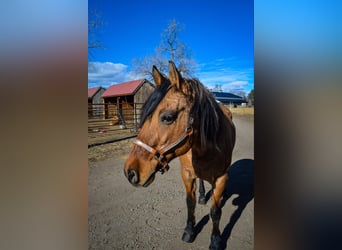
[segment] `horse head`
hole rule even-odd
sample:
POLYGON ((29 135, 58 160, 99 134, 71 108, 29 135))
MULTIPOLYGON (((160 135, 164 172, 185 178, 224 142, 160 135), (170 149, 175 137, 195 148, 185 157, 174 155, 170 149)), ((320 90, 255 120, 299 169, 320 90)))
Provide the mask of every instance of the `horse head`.
POLYGON ((124 172, 130 183, 136 186, 148 187, 153 181, 158 171, 165 172, 168 168, 168 163, 173 159, 185 153, 191 148, 191 144, 193 119, 190 115, 193 96, 187 84, 187 80, 181 76, 174 63, 170 61, 169 68, 169 77, 164 76, 154 65, 152 71, 156 88, 145 103, 142 109, 140 130, 128 157, 125 164, 124 172))

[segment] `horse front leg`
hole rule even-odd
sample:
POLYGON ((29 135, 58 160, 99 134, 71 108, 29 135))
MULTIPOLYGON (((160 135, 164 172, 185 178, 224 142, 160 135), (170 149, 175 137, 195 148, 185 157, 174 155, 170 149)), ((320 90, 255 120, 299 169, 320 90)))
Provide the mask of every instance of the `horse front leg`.
POLYGON ((187 223, 183 233, 182 240, 186 242, 193 242, 195 238, 195 233, 194 229, 195 223, 195 216, 196 196, 195 192, 196 190, 196 179, 193 175, 192 171, 183 168, 182 171, 182 175, 183 181, 185 185, 186 191, 187 216, 187 223))
POLYGON ((213 224, 211 238, 211 242, 209 248, 209 249, 213 250, 217 250, 222 249, 222 243, 221 236, 219 228, 219 224, 221 216, 221 203, 223 194, 228 176, 225 174, 217 179, 213 185, 211 198, 212 200, 212 204, 210 212, 211 219, 213 224))

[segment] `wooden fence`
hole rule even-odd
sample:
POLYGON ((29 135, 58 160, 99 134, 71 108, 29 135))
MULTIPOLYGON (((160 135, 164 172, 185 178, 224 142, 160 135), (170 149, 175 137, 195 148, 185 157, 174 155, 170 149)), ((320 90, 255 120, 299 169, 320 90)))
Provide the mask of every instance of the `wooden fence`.
POLYGON ((140 116, 143 104, 141 103, 123 103, 119 105, 115 104, 88 104, 88 148, 94 146, 102 144, 116 141, 136 136, 137 134, 140 120, 140 116))

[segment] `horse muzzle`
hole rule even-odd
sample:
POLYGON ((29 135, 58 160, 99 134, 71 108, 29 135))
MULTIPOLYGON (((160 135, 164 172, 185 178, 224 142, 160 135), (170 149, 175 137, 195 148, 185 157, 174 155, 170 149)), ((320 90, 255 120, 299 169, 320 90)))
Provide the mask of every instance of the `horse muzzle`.
POLYGON ((139 177, 136 171, 132 169, 128 169, 127 171, 124 171, 124 173, 128 180, 132 185, 137 186, 139 182, 139 177))
POLYGON ((138 187, 140 186, 145 187, 149 186, 154 180, 155 179, 155 175, 157 171, 160 171, 158 165, 154 167, 150 166, 150 163, 146 165, 142 166, 138 161, 134 160, 128 160, 125 165, 124 172, 124 174, 127 179, 133 186, 138 187), (141 172, 141 168, 142 168, 147 171, 145 171, 141 172))

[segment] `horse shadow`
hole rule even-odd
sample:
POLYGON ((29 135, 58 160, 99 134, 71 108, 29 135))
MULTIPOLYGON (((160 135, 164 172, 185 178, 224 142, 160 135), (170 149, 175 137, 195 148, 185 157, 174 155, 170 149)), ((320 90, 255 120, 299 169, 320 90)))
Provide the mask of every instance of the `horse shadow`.
MULTIPOLYGON (((222 208, 226 204, 227 200, 234 194, 240 195, 231 201, 233 205, 237 206, 237 209, 232 214, 228 223, 225 227, 221 234, 221 238, 223 243, 223 249, 227 248, 227 242, 231 234, 233 228, 236 223, 240 217, 243 211, 247 205, 254 197, 254 160, 250 159, 242 159, 237 161, 232 164, 228 171, 228 179, 222 200, 222 208)), ((195 228, 195 232, 196 236, 201 232, 203 228, 208 222, 210 218, 208 213, 196 224, 195 228)), ((206 200, 209 201, 211 194, 211 190, 206 193, 206 200)))

